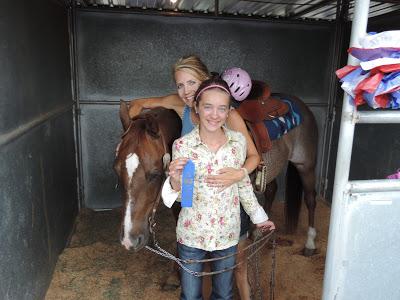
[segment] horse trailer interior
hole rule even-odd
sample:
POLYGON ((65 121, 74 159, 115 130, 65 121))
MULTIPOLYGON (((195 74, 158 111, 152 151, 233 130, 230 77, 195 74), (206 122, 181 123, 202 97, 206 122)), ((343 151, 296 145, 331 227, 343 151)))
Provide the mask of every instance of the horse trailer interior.
MULTIPOLYGON (((296 95, 308 105, 317 120, 319 139, 316 189, 320 199, 329 205, 332 201, 336 166, 344 162, 337 158, 343 96, 335 71, 346 64, 353 20, 357 13, 357 4, 369 8, 367 32, 400 29, 400 3, 394 0, 358 1, 349 0, 327 1, 314 0, 278 1, 234 1, 230 0, 198 1, 58 0, 24 1, 3 1, 0 5, 0 176, 1 181, 0 198, 0 299, 45 299, 60 254, 70 244, 77 218, 87 209, 95 211, 101 224, 101 213, 121 207, 120 190, 113 166, 115 152, 122 130, 118 114, 120 101, 167 94, 176 91, 170 68, 179 57, 190 54, 198 54, 211 71, 221 72, 232 66, 245 68, 253 78, 267 82, 273 91, 296 95)), ((353 147, 350 151, 348 177, 355 182, 370 179, 382 179, 400 167, 400 124, 360 124, 355 127, 353 147)), ((346 223, 346 238, 373 239, 382 244, 390 242, 386 256, 391 256, 400 244, 398 236, 381 223, 387 222, 394 228, 400 228, 396 216, 400 209, 396 201, 400 198, 399 189, 395 186, 383 199, 394 206, 361 206, 356 203, 359 191, 347 196, 357 212, 352 216, 359 221, 353 228, 352 222, 346 223), (378 223, 378 230, 371 226, 369 222, 378 223)), ((363 281, 354 279, 371 268, 377 271, 376 278, 388 276, 384 290, 399 289, 395 272, 382 274, 399 261, 398 257, 378 258, 379 265, 373 264, 367 255, 379 256, 377 251, 354 248, 346 250, 346 257, 356 256, 351 269, 353 276, 336 279, 342 284, 338 299, 353 299, 357 295, 364 299, 374 299, 356 292, 365 289, 363 281)), ((103 294, 104 299, 123 299, 124 295, 103 294)), ((324 299, 334 299, 336 293, 324 291, 324 299)), ((58 299, 73 299, 74 296, 59 295, 58 299)), ((277 180, 280 187, 284 185, 284 175, 277 180)), ((284 191, 280 189, 276 198, 281 199, 284 191)), ((398 291, 380 295, 400 295, 398 291)), ((368 197, 373 202, 374 194, 368 197)))

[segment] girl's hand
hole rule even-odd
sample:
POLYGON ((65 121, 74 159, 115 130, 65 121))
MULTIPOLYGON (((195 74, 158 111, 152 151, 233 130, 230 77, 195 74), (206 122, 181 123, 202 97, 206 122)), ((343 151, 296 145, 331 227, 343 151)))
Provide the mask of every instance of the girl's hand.
POLYGON ((182 172, 185 165, 189 159, 187 158, 180 158, 173 160, 169 165, 169 175, 171 178, 171 184, 175 191, 176 190, 180 190, 182 172))
POLYGON ((220 192, 222 191, 233 184, 234 184, 240 181, 244 178, 245 174, 244 170, 240 169, 236 169, 231 167, 227 167, 221 169, 217 171, 219 175, 208 175, 205 180, 208 186, 213 187, 218 187, 220 192))
POLYGON ((258 228, 261 229, 261 232, 264 232, 268 230, 270 231, 275 230, 275 226, 273 222, 269 220, 266 221, 258 224, 256 224, 257 229, 258 228))

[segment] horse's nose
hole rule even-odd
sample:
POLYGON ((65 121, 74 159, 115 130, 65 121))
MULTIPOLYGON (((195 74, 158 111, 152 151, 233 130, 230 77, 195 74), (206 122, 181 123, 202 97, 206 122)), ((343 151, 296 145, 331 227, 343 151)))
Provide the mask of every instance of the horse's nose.
POLYGON ((133 249, 134 251, 138 251, 144 247, 145 243, 145 238, 144 234, 138 234, 138 235, 126 237, 123 237, 121 240, 121 244, 128 250, 133 249))
POLYGON ((136 251, 140 250, 144 245, 144 242, 145 238, 143 234, 140 234, 134 237, 131 236, 130 238, 133 250, 136 251))

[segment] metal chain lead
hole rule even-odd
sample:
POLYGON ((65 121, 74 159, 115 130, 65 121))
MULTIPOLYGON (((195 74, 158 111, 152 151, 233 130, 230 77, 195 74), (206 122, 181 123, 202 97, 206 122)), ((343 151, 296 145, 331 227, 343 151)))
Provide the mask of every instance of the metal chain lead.
POLYGON ((275 237, 275 235, 272 241, 272 261, 270 277, 270 300, 274 300, 274 296, 275 280, 276 259, 276 245, 277 245, 275 237))
MULTIPOLYGON (((255 256, 253 260, 252 267, 253 283, 252 281, 253 298, 256 299, 262 300, 262 294, 259 277, 260 279, 259 260, 259 253, 255 253, 255 256)), ((261 237, 260 232, 256 231, 254 233, 253 231, 254 241, 256 241, 261 237)))
POLYGON ((255 256, 255 276, 256 274, 255 281, 255 299, 263 300, 261 288, 260 282, 260 278, 259 257, 260 256, 258 252, 255 256))
MULTIPOLYGON (((155 201, 153 205, 152 214, 149 218, 149 230, 152 235, 154 246, 158 249, 151 248, 150 246, 146 246, 145 248, 161 256, 174 261, 185 271, 194 276, 198 277, 218 274, 235 269, 235 268, 243 263, 247 263, 253 256, 269 242, 271 237, 273 237, 273 257, 271 274, 270 289, 271 294, 271 287, 274 288, 275 248, 275 239, 274 230, 270 232, 263 237, 259 238, 260 234, 259 233, 254 242, 243 249, 232 254, 225 256, 217 258, 198 260, 183 260, 176 257, 170 253, 159 246, 156 239, 155 234, 155 215, 159 201, 161 197, 161 190, 160 190, 155 201), (226 268, 222 270, 211 272, 199 272, 193 271, 186 267, 183 263, 192 263, 207 262, 225 259, 232 256, 245 251, 249 249, 259 243, 262 244, 251 253, 247 256, 247 261, 242 261, 229 268, 226 268), (262 243, 263 240, 267 240, 262 243)), ((272 292, 272 298, 274 295, 273 290, 272 292)), ((257 278, 258 281, 258 275, 257 278)))
POLYGON ((229 268, 226 268, 222 270, 210 272, 196 272, 191 270, 187 268, 184 264, 199 263, 215 261, 225 259, 227 258, 248 250, 249 248, 261 243, 253 252, 248 255, 247 260, 249 260, 261 249, 268 243, 274 232, 273 231, 262 237, 243 249, 232 254, 222 257, 208 259, 198 260, 183 260, 175 256, 159 246, 155 238, 155 233, 152 229, 153 237, 153 242, 155 249, 147 245, 145 248, 161 256, 169 259, 174 261, 186 271, 191 274, 197 277, 219 274, 227 271, 232 270, 243 263, 247 263, 247 261, 240 262, 229 268))

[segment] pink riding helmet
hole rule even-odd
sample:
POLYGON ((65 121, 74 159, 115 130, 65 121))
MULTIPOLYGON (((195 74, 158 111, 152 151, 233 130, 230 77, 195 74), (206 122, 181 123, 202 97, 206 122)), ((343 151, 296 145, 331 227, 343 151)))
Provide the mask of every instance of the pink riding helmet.
POLYGON ((243 101, 249 95, 252 86, 251 79, 248 73, 244 70, 240 68, 234 67, 235 68, 230 68, 224 71, 221 77, 225 81, 226 81, 230 89, 231 93, 235 100, 239 101, 243 101))

